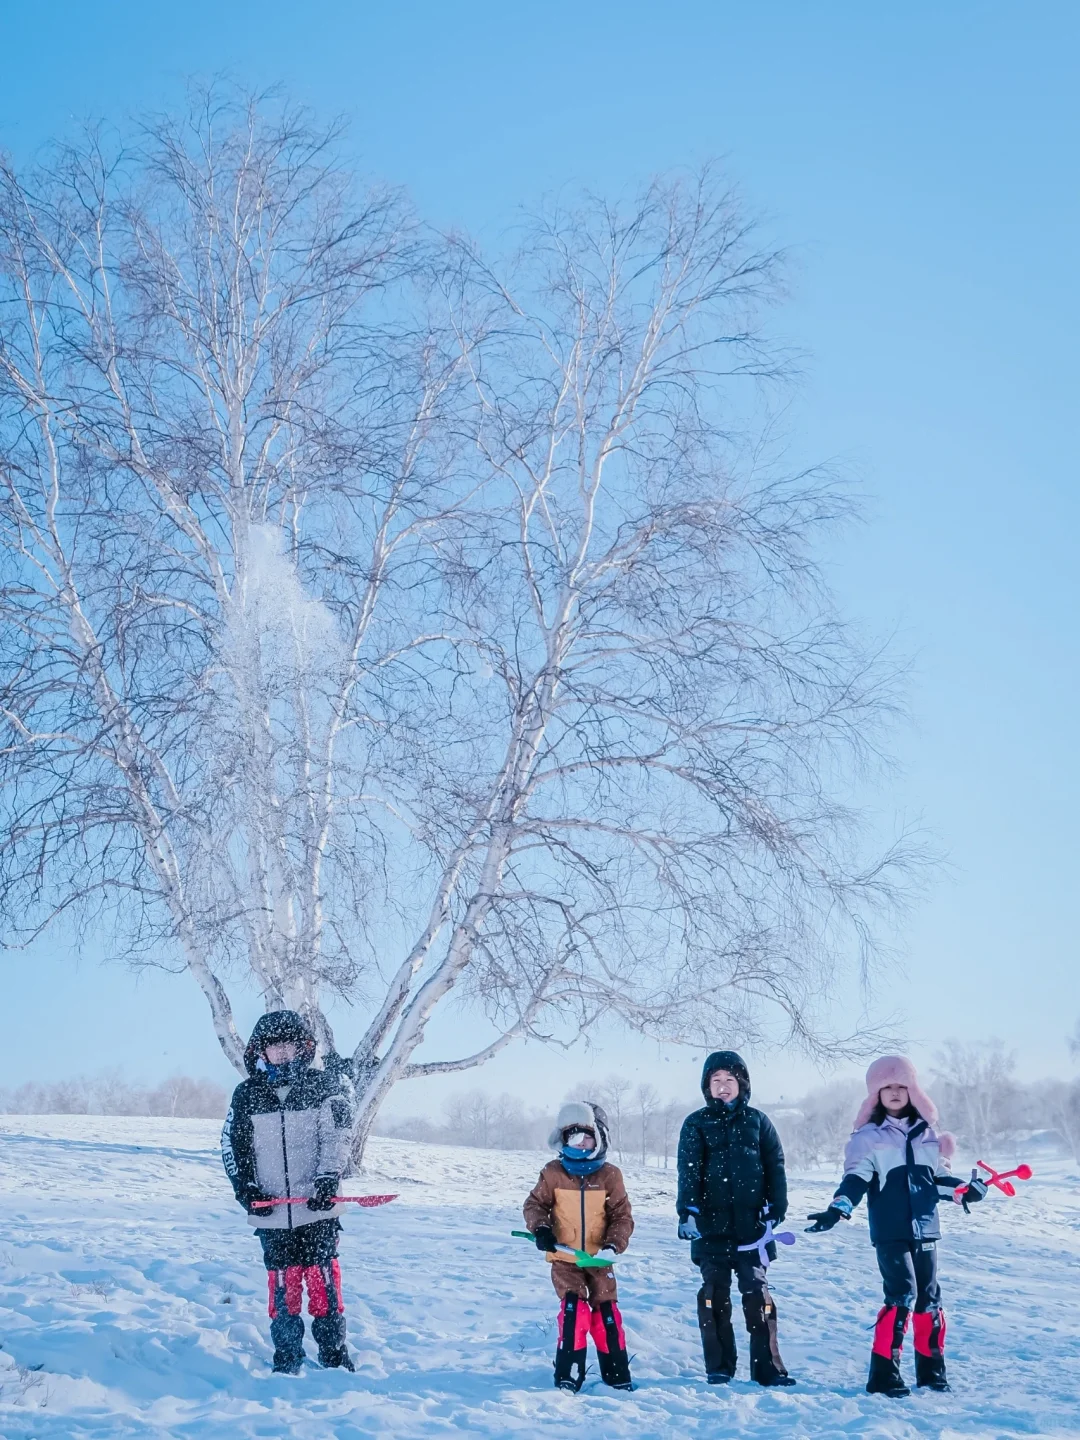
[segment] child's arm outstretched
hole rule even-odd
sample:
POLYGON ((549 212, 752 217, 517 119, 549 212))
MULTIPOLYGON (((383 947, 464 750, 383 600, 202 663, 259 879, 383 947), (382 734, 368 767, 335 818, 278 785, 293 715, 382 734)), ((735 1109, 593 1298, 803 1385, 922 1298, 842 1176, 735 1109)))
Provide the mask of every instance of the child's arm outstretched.
POLYGON ((850 1137, 845 1150, 844 1174, 828 1207, 823 1211, 811 1213, 807 1218, 816 1223, 806 1228, 807 1233, 818 1233, 832 1229, 841 1219, 850 1219, 854 1208, 869 1190, 874 1174, 872 1147, 873 1141, 865 1139, 857 1132, 850 1137))

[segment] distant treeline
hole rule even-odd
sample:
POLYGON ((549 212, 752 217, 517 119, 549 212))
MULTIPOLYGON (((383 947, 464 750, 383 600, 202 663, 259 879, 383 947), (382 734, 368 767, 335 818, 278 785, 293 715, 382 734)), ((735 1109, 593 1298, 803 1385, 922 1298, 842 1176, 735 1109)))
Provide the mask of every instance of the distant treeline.
MULTIPOLYGON (((1080 1159, 1080 1079, 1021 1082, 1016 1075, 1015 1059, 998 1040, 982 1046, 949 1045, 940 1051, 926 1079, 941 1112, 941 1127, 957 1135, 963 1155, 992 1160, 1016 1145, 1032 1145, 1080 1159)), ((449 1099, 440 1115, 382 1115, 375 1134, 437 1143, 513 1149, 539 1149, 545 1147, 557 1101, 546 1111, 529 1109, 515 1096, 478 1090, 449 1099)), ((653 1088, 614 1074, 603 1081, 584 1081, 569 1089, 564 1098, 587 1098, 603 1105, 608 1114, 615 1159, 668 1168, 674 1164, 680 1126, 685 1115, 702 1103, 698 1095, 666 1100, 653 1088)), ((824 1084, 795 1100, 763 1105, 778 1127, 790 1166, 796 1170, 838 1164, 864 1092, 861 1082, 846 1080, 824 1084)))
MULTIPOLYGON (((702 1103, 697 1093, 665 1100, 654 1087, 612 1074, 602 1081, 582 1080, 543 1110, 528 1108, 518 1097, 477 1089, 449 1098, 439 1115, 382 1115, 374 1133, 386 1137, 483 1148, 538 1150, 544 1148, 560 1098, 585 1098, 603 1105, 609 1117, 613 1155, 617 1160, 667 1168, 674 1165, 680 1126, 685 1115, 702 1103)), ((999 1040, 978 1047, 952 1044, 940 1051, 925 1080, 941 1111, 941 1126, 956 1133, 965 1156, 1011 1158, 1011 1146, 1035 1146, 1080 1158, 1080 1079, 1020 1082, 1014 1060, 999 1040)), ((31 1083, 0 1090, 0 1112, 12 1114, 80 1114, 222 1118, 228 1106, 228 1090, 215 1082, 177 1074, 152 1087, 131 1083, 116 1069, 53 1083, 31 1083)), ((864 1092, 861 1083, 847 1079, 823 1085, 796 1100, 763 1105, 779 1129, 790 1166, 797 1169, 837 1164, 864 1092)))
POLYGON ((91 1076, 82 1076, 50 1083, 27 1082, 15 1088, 0 1088, 0 1114, 84 1114, 91 1115, 160 1116, 223 1119, 228 1106, 229 1092, 217 1082, 177 1074, 151 1087, 131 1082, 116 1070, 106 1070, 91 1076))

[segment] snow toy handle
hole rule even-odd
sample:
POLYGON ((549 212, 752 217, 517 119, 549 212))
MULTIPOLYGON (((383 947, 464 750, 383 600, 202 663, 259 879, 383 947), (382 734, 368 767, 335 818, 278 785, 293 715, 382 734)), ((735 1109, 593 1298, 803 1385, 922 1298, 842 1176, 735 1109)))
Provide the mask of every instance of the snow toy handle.
MULTIPOLYGON (((1005 1195, 1010 1198, 1015 1197, 1016 1192, 1015 1186, 1011 1183, 1012 1177, 1024 1181, 1031 1179, 1033 1174, 1032 1168, 1026 1164, 1022 1164, 1007 1172, 997 1172, 984 1161, 978 1160, 978 1166, 987 1172, 986 1184, 997 1188, 1005 1195)), ((967 1190, 966 1186, 959 1190, 957 1194, 962 1194, 967 1190)), ((972 1178, 976 1177, 978 1171, 972 1170, 972 1178)))
MULTIPOLYGON (((615 1257, 609 1260, 590 1255, 586 1252, 572 1247, 559 1245, 554 1252, 548 1254, 544 1257, 551 1262, 573 1263, 582 1268, 606 1268, 613 1264, 615 1257)), ((532 1232, 515 1230, 510 1232, 513 1237, 526 1239, 535 1245, 535 1237, 532 1232)))
POLYGON ((764 1230, 762 1236, 754 1242, 737 1246, 737 1251, 746 1252, 757 1250, 761 1266, 766 1269, 771 1263, 767 1248, 770 1243, 778 1242, 785 1245, 795 1245, 797 1236, 791 1232, 774 1232, 771 1219, 766 1217, 764 1221, 764 1230))
MULTIPOLYGON (((353 1196, 331 1196, 332 1203, 354 1203, 364 1207, 377 1207, 399 1198, 397 1194, 387 1195, 353 1196)), ((283 1205, 306 1205, 310 1196, 294 1197, 282 1197, 252 1202, 252 1209, 266 1209, 283 1205)))

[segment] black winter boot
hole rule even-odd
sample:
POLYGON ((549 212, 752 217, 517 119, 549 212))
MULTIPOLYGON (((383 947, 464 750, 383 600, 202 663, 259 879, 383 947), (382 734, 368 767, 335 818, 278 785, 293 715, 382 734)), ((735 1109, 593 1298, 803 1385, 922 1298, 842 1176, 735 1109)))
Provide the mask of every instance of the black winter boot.
POLYGON ((910 1390, 904 1383, 900 1369, 899 1360, 890 1356, 883 1356, 874 1350, 871 1356, 869 1375, 866 1387, 867 1393, 881 1393, 893 1398, 902 1398, 910 1395, 910 1390))
POLYGON ((572 1292, 563 1299, 559 1320, 559 1341, 554 1364, 554 1384, 556 1388, 577 1392, 581 1389, 585 1377, 587 1354, 587 1341, 590 1325, 590 1311, 587 1301, 572 1292))
POLYGON ((345 1342, 346 1330, 345 1317, 339 1313, 313 1319, 311 1325, 312 1335, 318 1345, 318 1360, 326 1368, 341 1368, 351 1371, 355 1370, 345 1342))
POLYGON ((947 1379, 943 1352, 946 1328, 944 1311, 940 1307, 936 1310, 914 1314, 913 1319, 916 1381, 919 1388, 928 1388, 940 1392, 947 1392, 951 1388, 947 1379))
POLYGON ((300 1373, 304 1359, 303 1339, 304 1331, 303 1317, 290 1315, 280 1315, 271 1321, 270 1329, 271 1338, 275 1346, 272 1369, 277 1373, 296 1375, 300 1373))
POLYGON ((743 1295, 743 1308, 750 1341, 750 1360, 751 1378, 761 1386, 793 1387, 797 1382, 786 1371, 778 1347, 776 1308, 768 1291, 763 1287, 761 1296, 743 1295))
POLYGON ((704 1284, 699 1290, 697 1297, 698 1320, 708 1384, 728 1383, 734 1376, 737 1364, 736 1341, 731 1319, 732 1313, 730 1293, 719 1290, 711 1284, 704 1284))
POLYGON ((612 1301, 604 1301, 593 1312, 591 1322, 591 1332, 596 1343, 599 1367, 602 1381, 610 1387, 622 1390, 634 1390, 618 1304, 612 1301))

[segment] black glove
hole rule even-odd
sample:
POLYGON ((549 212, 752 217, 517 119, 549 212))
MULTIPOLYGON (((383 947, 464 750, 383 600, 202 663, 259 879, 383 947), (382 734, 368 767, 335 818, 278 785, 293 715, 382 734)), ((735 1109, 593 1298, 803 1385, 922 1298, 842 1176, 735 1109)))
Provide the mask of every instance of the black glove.
POLYGON ((554 1232, 551 1227, 543 1225, 536 1228, 534 1232, 534 1240, 538 1250, 544 1253, 548 1253, 556 1250, 557 1240, 554 1232))
POLYGON ((334 1207, 334 1196, 336 1195, 340 1177, 335 1175, 317 1177, 314 1183, 313 1192, 307 1203, 307 1208, 312 1211, 328 1211, 334 1207))
POLYGON ((815 1222, 814 1224, 805 1228, 806 1233, 818 1233, 830 1230, 842 1219, 850 1219, 843 1210, 831 1204, 826 1210, 809 1214, 807 1218, 815 1222))
POLYGON ((784 1221, 786 1217, 786 1211, 774 1210, 770 1207, 762 1207, 759 1217, 759 1222, 764 1226, 767 1221, 771 1221, 775 1229, 779 1227, 784 1221))
POLYGON ((240 1204, 244 1207, 248 1214, 265 1217, 269 1216, 272 1212, 273 1207, 265 1206, 258 1206, 256 1202, 269 1200, 275 1198, 256 1185, 250 1185, 243 1188, 237 1197, 240 1204))
POLYGON ((986 1196, 989 1188, 988 1184, 978 1177, 973 1177, 967 1184, 965 1192, 960 1200, 965 1213, 969 1213, 970 1204, 979 1202, 986 1196))

